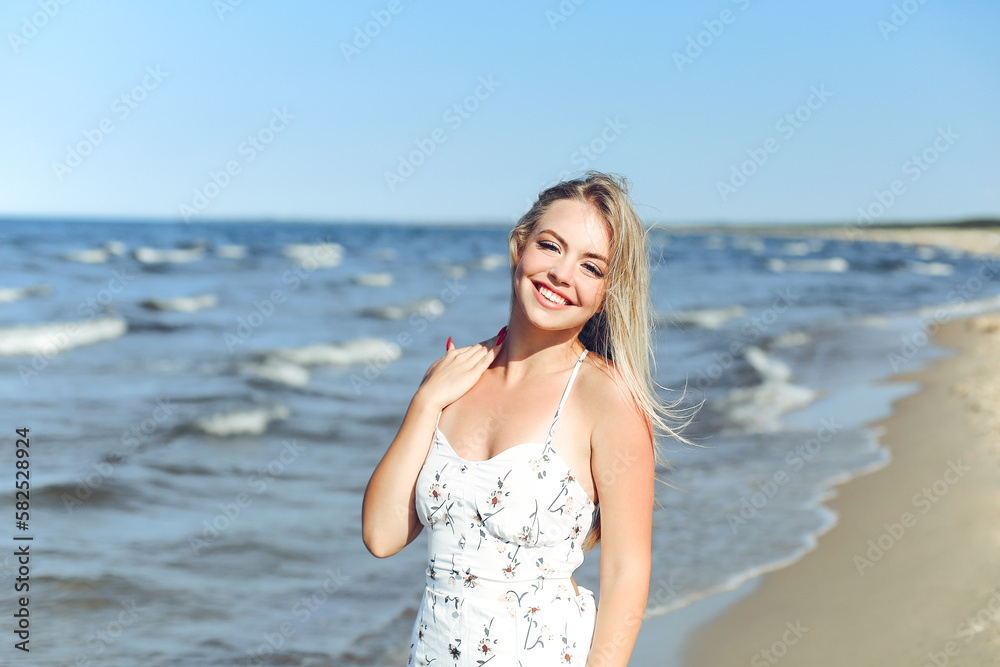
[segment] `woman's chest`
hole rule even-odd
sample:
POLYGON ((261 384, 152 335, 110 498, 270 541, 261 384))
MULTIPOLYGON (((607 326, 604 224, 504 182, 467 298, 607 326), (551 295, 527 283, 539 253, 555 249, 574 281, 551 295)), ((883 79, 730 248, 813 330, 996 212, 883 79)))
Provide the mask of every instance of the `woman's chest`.
POLYGON ((556 544, 568 540, 582 540, 590 529, 595 507, 571 468, 559 454, 543 443, 523 443, 510 448, 487 461, 469 461, 458 455, 440 432, 436 431, 433 443, 417 480, 415 504, 419 519, 432 530, 453 527, 458 522, 483 529, 499 539, 528 546, 556 544))
POLYGON ((589 499, 596 499, 596 489, 591 470, 591 451, 590 442, 593 423, 572 399, 560 407, 541 398, 548 392, 542 391, 538 400, 531 400, 531 396, 510 405, 500 402, 482 402, 481 398, 464 397, 441 412, 435 437, 445 440, 450 451, 466 462, 484 463, 488 461, 504 461, 509 451, 522 446, 541 447, 543 443, 549 442, 548 455, 554 454, 565 467, 580 474, 575 479, 589 499), (475 421, 466 421, 464 415, 475 415, 475 421))

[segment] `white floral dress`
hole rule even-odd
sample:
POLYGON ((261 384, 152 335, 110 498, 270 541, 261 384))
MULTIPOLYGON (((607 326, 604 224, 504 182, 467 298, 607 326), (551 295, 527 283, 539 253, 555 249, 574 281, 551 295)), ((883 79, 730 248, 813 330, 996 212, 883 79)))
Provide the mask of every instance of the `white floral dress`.
POLYGON ((428 531, 429 562, 426 572, 426 587, 413 629, 407 665, 518 667, 586 664, 596 619, 596 603, 592 591, 580 585, 577 591, 569 578, 585 558, 581 546, 592 525, 597 508, 566 463, 550 445, 555 427, 578 371, 587 353, 585 349, 574 367, 544 443, 521 443, 485 461, 470 461, 459 457, 441 431, 435 428, 434 439, 416 483, 416 512, 428 531))

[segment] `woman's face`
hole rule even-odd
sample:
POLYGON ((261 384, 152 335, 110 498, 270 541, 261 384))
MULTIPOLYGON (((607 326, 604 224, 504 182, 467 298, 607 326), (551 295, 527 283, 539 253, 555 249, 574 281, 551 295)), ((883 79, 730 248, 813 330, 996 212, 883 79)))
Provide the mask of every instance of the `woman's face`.
POLYGON ((602 307, 609 265, 611 238, 606 224, 593 206, 572 200, 557 200, 541 218, 521 254, 514 276, 514 284, 517 300, 529 321, 541 329, 558 330, 582 326, 602 307))

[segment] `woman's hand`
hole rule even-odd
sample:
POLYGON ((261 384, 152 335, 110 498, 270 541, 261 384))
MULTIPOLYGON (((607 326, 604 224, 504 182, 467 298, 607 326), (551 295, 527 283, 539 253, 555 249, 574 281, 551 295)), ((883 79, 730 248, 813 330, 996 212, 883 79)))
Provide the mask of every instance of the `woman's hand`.
POLYGON ((365 491, 362 510, 362 530, 364 543, 371 553, 380 558, 391 556, 413 541, 422 528, 415 506, 416 482, 431 445, 431 434, 440 410, 464 395, 479 379, 495 358, 507 327, 498 336, 473 346, 456 349, 449 338, 446 354, 429 368, 408 409, 398 433, 375 469, 365 491))
POLYGON ((433 363, 425 374, 418 391, 428 403, 440 410, 454 402, 470 390, 477 382, 496 357, 508 327, 504 327, 496 336, 480 343, 466 347, 456 348, 449 338, 445 355, 433 363))

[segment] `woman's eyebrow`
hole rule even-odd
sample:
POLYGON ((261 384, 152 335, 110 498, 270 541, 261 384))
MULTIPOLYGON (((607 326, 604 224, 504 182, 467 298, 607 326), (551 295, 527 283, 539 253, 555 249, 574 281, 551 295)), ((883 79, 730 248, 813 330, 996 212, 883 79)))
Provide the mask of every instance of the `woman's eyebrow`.
MULTIPOLYGON (((568 245, 562 237, 551 229, 544 229, 538 234, 548 233, 555 237, 563 246, 568 245)), ((585 252, 584 256, 600 260, 607 264, 609 263, 605 257, 597 253, 585 252)))

